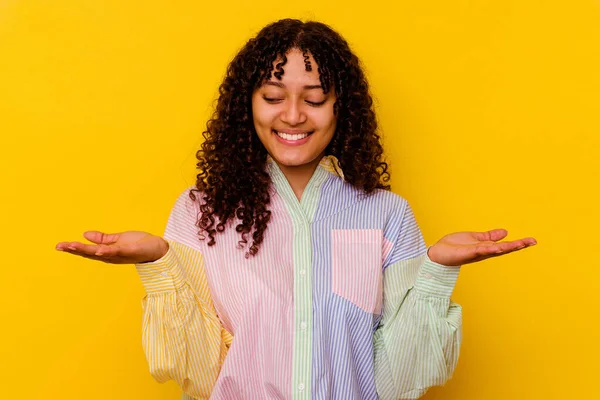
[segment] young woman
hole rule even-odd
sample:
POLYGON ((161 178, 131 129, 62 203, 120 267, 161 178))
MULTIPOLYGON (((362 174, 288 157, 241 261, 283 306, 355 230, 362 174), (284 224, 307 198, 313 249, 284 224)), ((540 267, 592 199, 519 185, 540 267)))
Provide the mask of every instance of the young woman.
POLYGON ((172 379, 180 385, 186 399, 412 399, 420 397, 430 386, 443 384, 452 375, 460 351, 461 307, 449 300, 461 265, 512 252, 535 244, 533 237, 504 243, 505 230, 453 233, 427 249, 407 200, 389 191, 389 180, 366 78, 357 59, 344 39, 325 24, 284 19, 265 27, 241 49, 228 67, 213 118, 209 121, 198 159, 197 183, 179 196, 169 218, 164 238, 137 231, 109 234, 89 230, 83 236, 94 244, 61 242, 56 249, 103 262, 135 264, 147 292, 143 322, 143 343, 152 374, 160 383, 172 379))

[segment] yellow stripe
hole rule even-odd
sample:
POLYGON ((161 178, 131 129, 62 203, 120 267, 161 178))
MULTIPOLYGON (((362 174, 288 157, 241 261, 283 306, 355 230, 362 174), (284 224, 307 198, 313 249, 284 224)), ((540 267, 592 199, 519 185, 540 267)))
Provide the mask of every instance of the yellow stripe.
POLYGON ((173 379, 187 395, 197 399, 208 399, 211 393, 233 339, 232 335, 223 328, 218 317, 212 301, 204 269, 203 257, 198 251, 168 239, 170 247, 166 255, 155 262, 135 265, 147 293, 143 301, 144 310, 142 342, 152 376, 160 383, 173 379))

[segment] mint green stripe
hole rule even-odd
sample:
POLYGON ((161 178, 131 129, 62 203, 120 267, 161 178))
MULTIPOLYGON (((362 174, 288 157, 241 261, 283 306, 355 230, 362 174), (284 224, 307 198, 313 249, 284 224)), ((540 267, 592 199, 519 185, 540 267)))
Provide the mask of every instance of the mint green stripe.
POLYGON ((457 363, 460 345, 461 307, 450 300, 449 296, 458 274, 458 268, 452 269, 432 262, 426 255, 399 261, 386 268, 384 279, 384 309, 380 325, 374 335, 375 367, 375 378, 379 398, 383 400, 400 398, 415 399, 421 396, 432 386, 441 385, 449 379, 457 363), (398 338, 410 338, 410 340, 398 340, 398 338), (405 323, 412 320, 416 323, 405 323))

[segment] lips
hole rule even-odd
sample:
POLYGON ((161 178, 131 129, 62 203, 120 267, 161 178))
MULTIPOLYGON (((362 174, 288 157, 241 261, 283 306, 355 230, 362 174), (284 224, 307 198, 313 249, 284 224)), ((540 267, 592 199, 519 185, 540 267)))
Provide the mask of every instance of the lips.
POLYGON ((280 130, 282 131, 273 130, 273 133, 277 135, 280 138, 285 140, 286 141, 298 141, 306 138, 311 135, 313 131, 291 130, 280 130))
POLYGON ((310 140, 311 136, 314 131, 310 131, 290 130, 280 131, 272 130, 273 134, 274 134, 277 141, 287 146, 298 146, 302 145, 306 143, 310 140))

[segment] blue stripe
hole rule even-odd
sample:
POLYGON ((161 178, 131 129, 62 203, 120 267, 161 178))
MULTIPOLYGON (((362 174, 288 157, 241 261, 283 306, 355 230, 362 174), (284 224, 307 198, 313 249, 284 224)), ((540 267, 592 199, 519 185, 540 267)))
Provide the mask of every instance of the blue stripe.
POLYGON ((424 252, 426 248, 417 225, 407 215, 412 212, 405 199, 393 193, 379 190, 367 197, 337 176, 330 175, 320 188, 326 195, 322 195, 312 224, 313 276, 313 359, 312 391, 314 399, 378 399, 374 376, 373 334, 382 316, 367 312, 332 291, 332 244, 331 233, 333 229, 380 229, 386 239, 395 245, 383 264, 382 269, 401 259, 409 258, 424 252))

